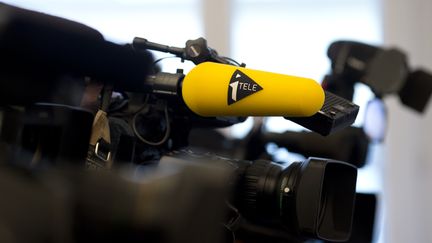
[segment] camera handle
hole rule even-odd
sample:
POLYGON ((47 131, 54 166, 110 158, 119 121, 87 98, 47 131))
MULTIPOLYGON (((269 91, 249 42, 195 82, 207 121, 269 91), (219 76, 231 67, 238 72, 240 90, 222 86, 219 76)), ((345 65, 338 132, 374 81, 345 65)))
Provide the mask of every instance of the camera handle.
POLYGON ((218 55, 217 51, 207 46, 207 40, 201 37, 197 39, 193 40, 188 40, 184 48, 174 47, 151 42, 146 39, 138 37, 135 37, 132 44, 135 49, 140 50, 151 50, 163 52, 172 54, 182 59, 182 61, 187 60, 191 61, 197 65, 204 62, 213 62, 232 65, 245 67, 246 65, 244 63, 240 64, 231 58, 225 57, 218 55))

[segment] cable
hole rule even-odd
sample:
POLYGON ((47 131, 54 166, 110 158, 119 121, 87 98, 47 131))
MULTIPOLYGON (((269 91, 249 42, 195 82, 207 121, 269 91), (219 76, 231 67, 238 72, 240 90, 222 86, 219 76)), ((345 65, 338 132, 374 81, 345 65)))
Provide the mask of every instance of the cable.
POLYGON ((166 128, 164 136, 161 140, 157 142, 153 142, 146 139, 141 136, 138 131, 136 127, 136 120, 138 116, 145 107, 144 105, 140 110, 137 111, 132 120, 132 127, 134 134, 144 143, 153 146, 157 146, 161 145, 167 141, 169 137, 171 131, 169 119, 168 108, 166 104, 165 103, 164 111, 166 122, 166 128))
POLYGON ((154 66, 159 62, 166 59, 173 58, 179 58, 176 56, 166 56, 168 57, 163 57, 158 59, 153 62, 153 66, 154 66))
POLYGON ((231 58, 222 56, 221 58, 227 60, 233 64, 235 64, 237 66, 241 66, 241 64, 235 60, 231 58))

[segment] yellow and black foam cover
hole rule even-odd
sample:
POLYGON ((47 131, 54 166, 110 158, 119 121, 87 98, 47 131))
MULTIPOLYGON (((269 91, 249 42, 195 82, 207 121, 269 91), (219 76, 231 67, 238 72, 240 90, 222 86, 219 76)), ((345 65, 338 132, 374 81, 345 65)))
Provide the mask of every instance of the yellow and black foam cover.
POLYGON ((199 115, 208 117, 211 116, 280 116, 301 117, 310 116, 316 113, 323 105, 325 97, 324 92, 320 85, 315 81, 311 79, 268 72, 250 69, 230 65, 206 62, 198 65, 191 70, 186 76, 183 81, 182 88, 182 96, 187 106, 194 112, 199 115))

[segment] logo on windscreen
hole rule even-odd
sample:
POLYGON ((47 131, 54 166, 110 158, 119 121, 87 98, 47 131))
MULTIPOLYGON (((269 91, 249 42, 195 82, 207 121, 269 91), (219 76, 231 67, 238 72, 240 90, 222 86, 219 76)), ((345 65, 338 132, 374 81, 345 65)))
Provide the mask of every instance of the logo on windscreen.
POLYGON ((263 89, 262 87, 245 74, 239 70, 236 70, 233 74, 230 81, 228 89, 228 105, 230 105, 251 95, 263 89))

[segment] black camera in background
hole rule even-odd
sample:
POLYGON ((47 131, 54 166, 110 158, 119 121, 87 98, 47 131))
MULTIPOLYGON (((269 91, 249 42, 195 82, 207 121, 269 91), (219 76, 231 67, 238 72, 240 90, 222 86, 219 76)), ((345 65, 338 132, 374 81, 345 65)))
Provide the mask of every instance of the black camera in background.
MULTIPOLYGON (((366 162, 366 158, 369 144, 369 140, 362 128, 352 127, 348 127, 343 130, 325 137, 309 132, 296 132, 288 131, 281 133, 264 132, 261 136, 261 143, 274 143, 280 147, 286 148, 290 151, 301 154, 306 157, 313 156, 328 158, 332 158, 336 160, 346 161, 354 165, 359 168, 363 167, 366 162)), ((252 153, 254 145, 260 142, 251 142, 249 151, 252 153)))
POLYGON ((351 101, 354 93, 354 84, 358 82, 366 84, 374 93, 379 98, 389 95, 394 94, 398 95, 403 104, 419 112, 424 112, 432 93, 432 75, 425 70, 410 70, 406 55, 401 50, 393 48, 387 49, 358 42, 350 41, 336 41, 331 44, 328 49, 327 54, 331 62, 331 71, 325 78, 323 82, 323 87, 327 90, 339 95, 351 101))

